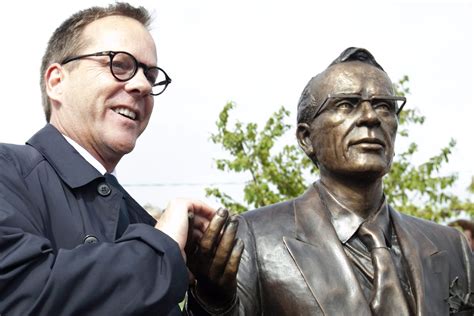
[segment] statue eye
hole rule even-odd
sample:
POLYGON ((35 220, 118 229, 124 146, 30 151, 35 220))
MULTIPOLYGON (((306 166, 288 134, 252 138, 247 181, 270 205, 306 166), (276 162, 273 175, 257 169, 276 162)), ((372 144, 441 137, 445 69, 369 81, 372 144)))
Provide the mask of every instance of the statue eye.
POLYGON ((339 110, 351 110, 357 107, 357 106, 359 100, 355 98, 346 98, 338 100, 334 103, 335 108, 339 110))
POLYGON ((395 103, 389 100, 384 100, 380 99, 378 100, 373 100, 372 102, 372 106, 375 111, 381 111, 385 112, 394 113, 396 112, 396 107, 395 103))

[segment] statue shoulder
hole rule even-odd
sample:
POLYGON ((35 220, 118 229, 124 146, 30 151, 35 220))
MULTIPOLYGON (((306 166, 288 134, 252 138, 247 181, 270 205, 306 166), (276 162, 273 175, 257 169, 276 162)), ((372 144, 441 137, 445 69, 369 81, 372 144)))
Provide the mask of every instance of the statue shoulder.
POLYGON ((460 234, 459 231, 451 227, 437 223, 436 222, 402 213, 397 211, 392 208, 392 216, 396 216, 399 217, 399 223, 403 225, 405 223, 410 225, 414 225, 418 230, 427 236, 432 240, 445 239, 458 239, 460 234))
POLYGON ((293 213, 293 209, 294 199, 289 200, 273 204, 244 212, 240 216, 245 218, 247 221, 251 222, 260 221, 271 222, 275 220, 274 216, 280 216, 286 213, 293 213))

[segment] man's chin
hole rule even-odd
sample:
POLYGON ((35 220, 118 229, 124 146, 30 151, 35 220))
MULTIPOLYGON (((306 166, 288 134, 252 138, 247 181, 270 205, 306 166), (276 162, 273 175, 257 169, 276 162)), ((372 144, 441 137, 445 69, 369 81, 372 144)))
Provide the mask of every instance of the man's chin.
POLYGON ((117 141, 113 142, 110 146, 115 153, 120 156, 123 156, 131 152, 135 147, 136 143, 136 139, 132 139, 126 140, 126 141, 122 139, 121 141, 117 141))

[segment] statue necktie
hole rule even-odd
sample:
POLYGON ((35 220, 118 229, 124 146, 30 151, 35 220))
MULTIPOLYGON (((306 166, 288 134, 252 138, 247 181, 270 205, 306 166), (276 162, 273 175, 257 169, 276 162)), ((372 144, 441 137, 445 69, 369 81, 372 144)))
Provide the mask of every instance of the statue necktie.
POLYGON ((121 236, 128 226, 130 222, 129 217, 128 210, 126 202, 125 197, 127 194, 124 188, 120 185, 115 176, 107 172, 104 176, 106 180, 110 185, 118 190, 123 193, 123 196, 120 203, 120 209, 118 222, 116 236, 119 237, 121 236))
POLYGON ((370 307, 374 315, 410 315, 407 301, 403 293, 393 260, 386 244, 383 232, 378 226, 372 223, 365 222, 360 227, 358 233, 359 238, 367 247, 370 252, 374 269, 373 293, 370 307))

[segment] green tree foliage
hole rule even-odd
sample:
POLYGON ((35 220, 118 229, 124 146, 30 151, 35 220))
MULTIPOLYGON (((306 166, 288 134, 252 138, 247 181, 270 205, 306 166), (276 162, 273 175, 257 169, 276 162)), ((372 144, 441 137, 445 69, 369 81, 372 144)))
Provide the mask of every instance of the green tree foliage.
POLYGON ((308 159, 295 145, 285 145, 281 151, 274 152, 275 143, 291 128, 289 124, 284 123, 284 119, 289 115, 289 111, 282 107, 270 117, 260 132, 256 123, 244 124, 238 121, 230 130, 229 125, 229 113, 235 107, 234 103, 228 102, 220 114, 216 124, 218 129, 217 133, 211 135, 211 141, 222 146, 224 150, 230 154, 230 159, 216 159, 217 169, 224 171, 232 171, 238 173, 244 172, 249 175, 250 179, 244 187, 244 195, 245 205, 238 202, 233 198, 216 187, 206 189, 207 196, 213 196, 223 205, 233 211, 239 213, 249 209, 271 204, 297 196, 306 189, 306 183, 303 171, 308 170, 315 174, 317 170, 308 159))
MULTIPOLYGON (((473 203, 469 200, 462 201, 449 191, 457 179, 457 174, 441 175, 442 167, 449 161, 449 157, 456 144, 455 140, 451 139, 448 144, 440 149, 439 154, 431 157, 425 162, 417 166, 412 163, 412 158, 418 150, 418 145, 412 141, 405 151, 395 157, 390 173, 384 179, 384 187, 389 203, 404 213, 440 222, 450 217, 455 216, 457 211, 465 210, 472 217, 474 213, 473 203)), ((417 110, 412 108, 402 111, 399 123, 398 137, 408 138, 409 134, 409 127, 414 124, 423 125, 425 117, 419 114, 417 110)), ((406 75, 394 85, 397 95, 405 95, 410 93, 408 86, 409 79, 406 75)))
MULTIPOLYGON (((291 125, 284 122, 291 112, 282 107, 271 116, 260 131, 256 123, 243 123, 238 121, 232 126, 229 121, 231 111, 236 105, 230 101, 223 108, 216 123, 218 132, 211 135, 212 142, 221 146, 228 154, 228 158, 215 159, 217 168, 222 171, 248 174, 249 179, 244 188, 244 203, 236 201, 233 197, 216 187, 206 188, 206 195, 216 198, 221 204, 237 213, 296 197, 304 192, 310 182, 316 179, 318 171, 314 165, 296 145, 286 145, 279 149, 275 146, 284 134, 291 130, 291 125)), ((474 204, 469 200, 462 200, 448 192, 458 177, 454 174, 440 176, 441 167, 449 161, 449 157, 456 143, 452 139, 439 153, 418 166, 413 165, 411 161, 418 148, 417 143, 411 143, 405 151, 395 157, 390 174, 384 178, 385 191, 389 202, 400 211, 413 215, 437 221, 441 221, 454 215, 456 211, 464 210, 472 217, 474 213, 474 204)), ((398 137, 408 137, 410 126, 414 124, 423 125, 425 118, 414 109, 406 109, 401 114, 399 124, 398 137)), ((406 75, 394 85, 398 95, 405 95, 409 93, 408 83, 409 79, 406 75)), ((469 191, 474 194, 474 177, 469 191)))

